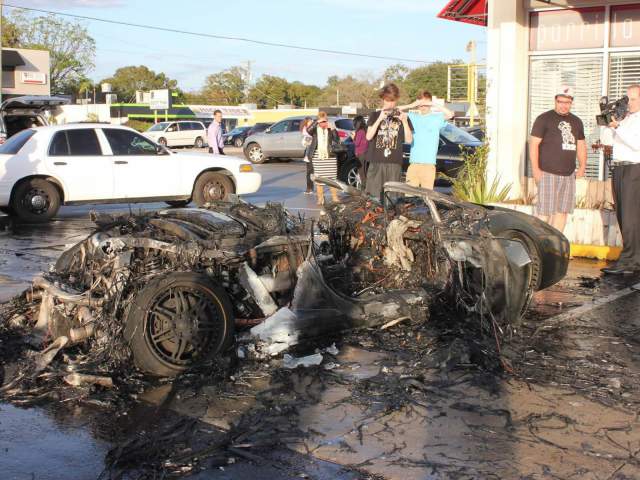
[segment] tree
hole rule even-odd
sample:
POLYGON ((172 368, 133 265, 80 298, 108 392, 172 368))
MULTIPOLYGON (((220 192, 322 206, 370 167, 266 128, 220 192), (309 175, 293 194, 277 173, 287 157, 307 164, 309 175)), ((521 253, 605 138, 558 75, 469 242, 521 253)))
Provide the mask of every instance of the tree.
POLYGON ((407 76, 411 71, 411 69, 405 65, 401 64, 395 64, 388 67, 384 72, 382 78, 383 82, 386 83, 392 82, 401 85, 404 81, 407 76))
POLYGON ((358 78, 349 75, 344 77, 332 76, 328 78, 327 83, 320 98, 320 103, 324 105, 346 105, 350 103, 360 103, 365 108, 373 108, 379 103, 378 92, 378 83, 376 79, 358 78))
POLYGON ((204 87, 202 88, 201 95, 205 102, 218 105, 236 105, 244 102, 247 74, 246 68, 235 66, 231 68, 211 75, 206 78, 204 87))
POLYGON ((141 66, 129 66, 118 68, 112 77, 104 79, 99 83, 111 83, 113 92, 117 94, 120 101, 129 102, 135 100, 135 92, 138 90, 148 91, 154 89, 167 89, 178 90, 179 94, 177 100, 180 102, 184 95, 177 88, 177 81, 169 78, 163 73, 157 73, 142 64, 141 66))
MULTIPOLYGON (((52 94, 64 93, 68 86, 80 77, 84 77, 94 66, 95 50, 95 41, 81 23, 65 21, 53 15, 31 17, 19 12, 14 12, 8 22, 12 25, 7 42, 13 42, 16 47, 35 49, 48 50, 50 54, 50 80, 52 94)), ((3 28, 3 43, 5 39, 5 33, 3 28)))
POLYGON ((318 105, 318 101, 323 90, 319 87, 314 85, 308 85, 298 81, 295 81, 290 83, 288 88, 287 95, 289 102, 299 107, 309 107, 318 105))
POLYGON ((4 16, 2 18, 2 47, 17 48, 19 45, 19 32, 18 28, 15 23, 8 18, 4 16))
POLYGON ((429 90, 434 96, 441 98, 446 98, 447 94, 447 85, 448 65, 463 63, 459 60, 454 60, 451 62, 437 62, 411 70, 406 76, 403 82, 402 88, 411 99, 415 99, 421 90, 429 90))
POLYGON ((289 93, 289 84, 287 80, 281 77, 266 75, 262 75, 249 92, 249 99, 257 104, 259 108, 275 108, 279 104, 285 104, 290 102, 289 93))

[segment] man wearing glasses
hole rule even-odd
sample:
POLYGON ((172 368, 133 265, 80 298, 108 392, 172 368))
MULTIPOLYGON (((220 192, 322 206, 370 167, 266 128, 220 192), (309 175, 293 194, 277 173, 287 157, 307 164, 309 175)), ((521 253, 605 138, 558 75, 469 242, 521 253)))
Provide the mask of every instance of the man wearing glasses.
POLYGON ((572 213, 575 205, 575 196, 576 178, 584 177, 586 166, 587 152, 583 124, 579 118, 570 112, 573 101, 573 89, 564 85, 555 96, 555 108, 538 116, 533 125, 529 142, 529 152, 534 178, 538 186, 537 206, 535 210, 536 216, 562 232, 566 224, 567 214, 572 213), (576 172, 576 157, 579 164, 576 172))

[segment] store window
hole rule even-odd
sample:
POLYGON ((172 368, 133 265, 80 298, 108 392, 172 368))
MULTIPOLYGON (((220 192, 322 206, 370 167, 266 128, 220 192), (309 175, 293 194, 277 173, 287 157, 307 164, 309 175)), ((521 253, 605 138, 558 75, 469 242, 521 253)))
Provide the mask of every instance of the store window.
MULTIPOLYGON (((554 108, 554 97, 562 85, 569 85, 574 88, 575 96, 571 111, 583 121, 588 153, 587 166, 587 176, 591 178, 598 178, 600 161, 599 153, 594 152, 591 146, 599 137, 599 131, 596 124, 595 117, 599 112, 598 101, 601 95, 602 77, 602 67, 603 55, 568 55, 548 57, 531 57, 530 64, 529 99, 529 120, 528 131, 530 132, 533 122, 538 115, 554 108)), ((530 166, 528 174, 531 175, 530 166)))

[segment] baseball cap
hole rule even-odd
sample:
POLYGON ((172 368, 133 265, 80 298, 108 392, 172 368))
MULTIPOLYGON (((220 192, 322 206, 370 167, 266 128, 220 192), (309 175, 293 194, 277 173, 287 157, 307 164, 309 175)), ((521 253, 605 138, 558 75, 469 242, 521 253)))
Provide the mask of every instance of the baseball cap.
POLYGON ((572 99, 574 98, 574 92, 573 88, 567 85, 562 85, 558 90, 555 96, 563 96, 568 97, 572 99))

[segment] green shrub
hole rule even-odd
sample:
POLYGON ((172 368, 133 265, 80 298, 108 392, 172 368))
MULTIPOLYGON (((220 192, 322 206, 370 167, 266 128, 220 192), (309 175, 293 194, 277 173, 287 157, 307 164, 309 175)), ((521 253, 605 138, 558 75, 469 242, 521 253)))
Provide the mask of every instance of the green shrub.
POLYGON ((487 179, 487 166, 489 147, 486 143, 474 149, 461 146, 461 151, 464 161, 455 178, 443 176, 451 181, 453 195, 460 200, 480 204, 486 204, 503 202, 508 198, 511 188, 510 184, 500 188, 500 176, 496 175, 491 179, 487 179))
POLYGON ((153 125, 153 122, 150 122, 132 119, 128 119, 128 121, 124 125, 134 129, 139 132, 143 132, 147 130, 153 125))

